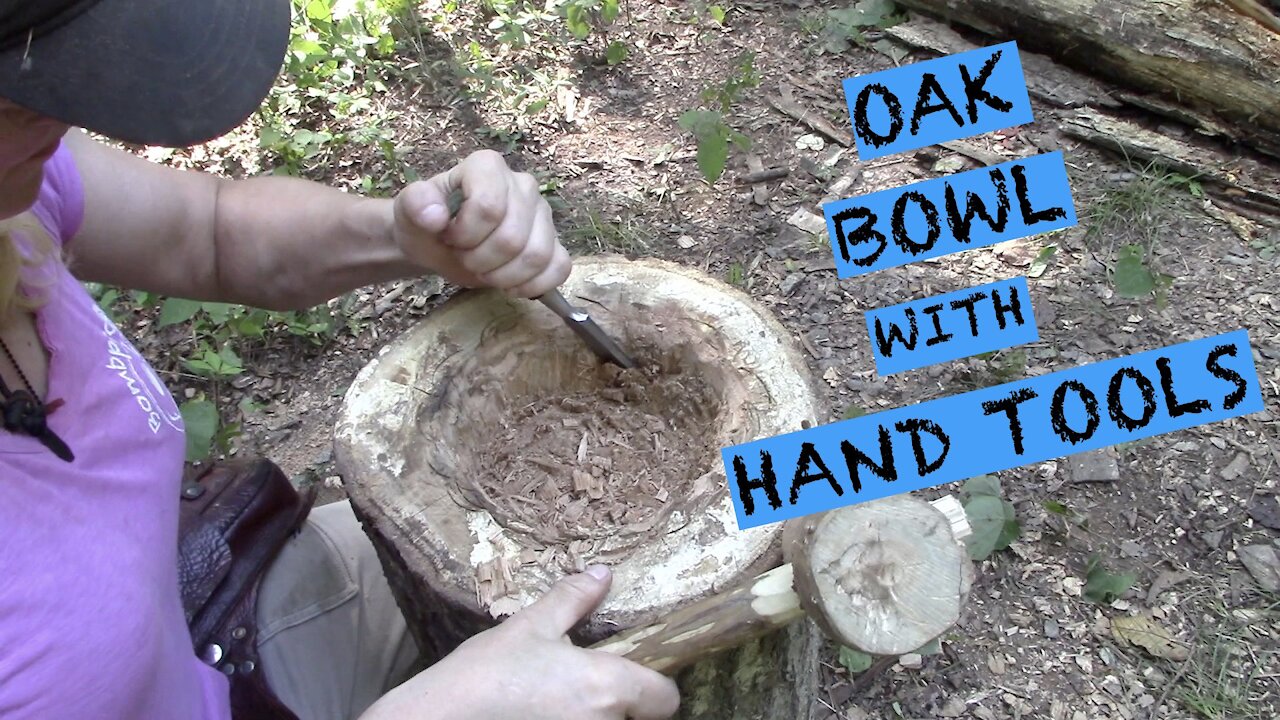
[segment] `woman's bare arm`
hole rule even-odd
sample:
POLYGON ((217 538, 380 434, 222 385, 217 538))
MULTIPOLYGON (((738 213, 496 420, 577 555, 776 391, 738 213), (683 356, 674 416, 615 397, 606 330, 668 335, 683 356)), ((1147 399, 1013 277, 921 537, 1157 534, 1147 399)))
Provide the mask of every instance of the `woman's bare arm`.
POLYGON ((306 180, 282 177, 261 177, 235 181, 159 165, 97 142, 75 129, 66 138, 84 180, 86 200, 85 221, 72 246, 72 270, 83 279, 188 298, 241 303, 271 309, 297 309, 317 304, 354 288, 386 280, 435 272, 461 284, 496 286, 524 296, 537 295, 564 280, 569 268, 568 256, 555 238, 549 211, 530 176, 511 172, 496 153, 477 153, 445 173, 406 188, 395 200, 362 198, 306 180), (469 200, 451 225, 442 201, 451 187, 462 187, 469 200))

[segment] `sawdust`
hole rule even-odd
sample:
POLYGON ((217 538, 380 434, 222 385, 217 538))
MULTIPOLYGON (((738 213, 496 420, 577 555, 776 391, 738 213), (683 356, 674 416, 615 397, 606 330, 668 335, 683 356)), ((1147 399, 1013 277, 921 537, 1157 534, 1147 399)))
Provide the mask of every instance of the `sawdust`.
POLYGON ((596 556, 601 541, 612 539, 611 552, 620 553, 640 542, 677 507, 686 508, 690 485, 704 472, 712 448, 706 430, 714 415, 715 399, 705 380, 673 363, 649 358, 636 369, 624 370, 612 365, 598 365, 580 376, 580 383, 560 394, 518 399, 507 412, 495 416, 485 435, 492 439, 479 453, 475 488, 499 523, 518 532, 514 535, 530 549, 562 548, 568 564, 580 570, 587 558, 596 556))
POLYGON ((481 349, 454 382, 474 389, 461 404, 466 407, 453 428, 456 446, 469 449, 457 459, 463 466, 453 476, 461 503, 488 512, 524 550, 518 562, 580 570, 591 561, 608 562, 653 539, 677 510, 687 517, 705 510, 713 500, 715 487, 700 487, 699 479, 717 462, 716 428, 722 405, 722 384, 705 360, 709 349, 705 333, 671 312, 651 309, 614 330, 639 366, 627 370, 595 360, 576 342, 544 342, 517 349, 499 342, 481 349))

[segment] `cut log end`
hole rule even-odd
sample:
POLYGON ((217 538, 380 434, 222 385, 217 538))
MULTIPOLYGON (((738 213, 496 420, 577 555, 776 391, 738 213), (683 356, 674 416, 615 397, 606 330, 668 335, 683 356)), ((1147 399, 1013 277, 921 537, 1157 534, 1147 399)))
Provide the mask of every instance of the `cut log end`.
POLYGON ((954 527, 967 533, 968 524, 921 500, 906 496, 896 496, 848 507, 795 521, 784 530, 784 551, 793 565, 795 589, 815 620, 834 638, 848 646, 873 655, 894 655, 916 650, 942 634, 957 622, 967 589, 965 569, 969 559, 954 527))

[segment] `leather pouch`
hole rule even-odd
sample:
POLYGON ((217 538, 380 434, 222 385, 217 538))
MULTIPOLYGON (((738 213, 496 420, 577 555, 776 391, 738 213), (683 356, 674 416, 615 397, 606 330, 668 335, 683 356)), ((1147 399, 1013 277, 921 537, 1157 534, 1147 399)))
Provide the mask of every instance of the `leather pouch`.
POLYGON ((194 647, 202 660, 229 676, 233 720, 298 720, 271 691, 259 666, 255 609, 258 583, 287 540, 300 528, 315 500, 314 485, 300 493, 273 462, 259 458, 220 462, 188 472, 183 482, 179 518, 179 575, 183 604, 194 647))

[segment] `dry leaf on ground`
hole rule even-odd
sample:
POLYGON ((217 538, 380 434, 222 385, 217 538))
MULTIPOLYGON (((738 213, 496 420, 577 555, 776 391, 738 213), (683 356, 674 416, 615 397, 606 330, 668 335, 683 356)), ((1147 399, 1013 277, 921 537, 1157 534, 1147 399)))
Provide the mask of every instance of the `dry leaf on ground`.
POLYGON ((1142 648, 1155 657, 1178 661, 1186 660, 1189 655, 1187 645, 1176 639, 1164 628, 1146 614, 1116 618, 1111 622, 1112 633, 1120 641, 1142 648))

